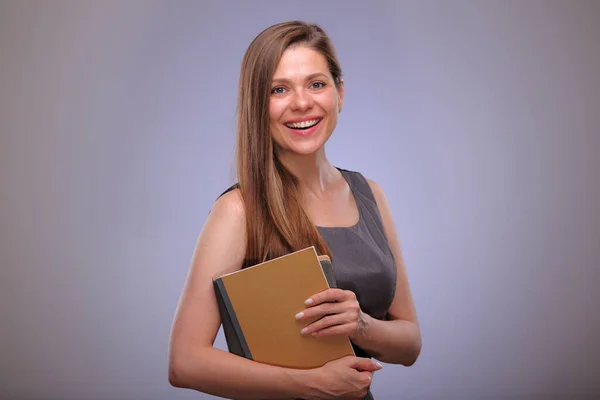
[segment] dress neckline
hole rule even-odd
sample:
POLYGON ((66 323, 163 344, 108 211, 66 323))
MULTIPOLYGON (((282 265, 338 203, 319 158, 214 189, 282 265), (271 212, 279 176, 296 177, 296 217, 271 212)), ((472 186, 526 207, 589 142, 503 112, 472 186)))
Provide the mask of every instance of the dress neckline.
POLYGON ((362 208, 360 205, 360 201, 355 190, 354 186, 353 186, 343 170, 337 167, 335 167, 342 175, 347 184, 350 189, 356 205, 358 212, 358 221, 352 225, 346 226, 325 226, 315 225, 320 230, 330 230, 328 231, 337 230, 353 230, 358 228, 363 219, 363 213, 362 208))

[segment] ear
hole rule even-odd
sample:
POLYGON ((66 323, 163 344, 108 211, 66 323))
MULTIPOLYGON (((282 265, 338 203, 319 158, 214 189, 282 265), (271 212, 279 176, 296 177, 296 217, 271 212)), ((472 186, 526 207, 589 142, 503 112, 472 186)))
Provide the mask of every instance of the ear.
POLYGON ((344 95, 345 93, 344 80, 341 76, 339 79, 340 81, 339 87, 337 88, 338 94, 338 113, 341 112, 343 105, 344 95))

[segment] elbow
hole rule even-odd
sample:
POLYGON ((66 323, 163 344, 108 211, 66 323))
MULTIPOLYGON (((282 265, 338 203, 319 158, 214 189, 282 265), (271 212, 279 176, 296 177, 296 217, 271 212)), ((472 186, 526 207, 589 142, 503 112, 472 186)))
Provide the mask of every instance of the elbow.
POLYGON ((413 342, 411 347, 410 345, 410 350, 405 353, 405 357, 402 362, 402 365, 406 367, 410 367, 414 365, 417 361, 420 355, 422 347, 422 342, 420 334, 416 334, 413 342))
POLYGON ((417 361, 421 353, 422 347, 422 338, 418 325, 412 323, 404 324, 407 329, 403 333, 402 337, 398 338, 399 343, 393 356, 390 355, 391 360, 389 362, 407 367, 413 366, 417 361))
POLYGON ((382 353, 372 356, 382 362, 401 365, 405 367, 410 367, 414 365, 417 361, 420 355, 421 351, 421 343, 420 339, 418 339, 409 344, 405 342, 402 348, 396 350, 396 351, 388 353, 382 353))
POLYGON ((183 388, 187 389, 191 388, 192 380, 191 378, 194 373, 191 369, 192 363, 189 358, 190 358, 189 354, 180 354, 172 354, 169 356, 168 371, 168 381, 170 385, 176 388, 183 388))
POLYGON ((203 392, 208 378, 206 375, 208 371, 205 367, 206 363, 202 352, 198 352, 192 355, 189 351, 185 352, 178 352, 169 356, 168 369, 168 381, 171 386, 177 388, 197 390, 203 392))
POLYGON ((419 352, 417 351, 413 352, 409 353, 411 354, 406 355, 406 357, 402 360, 401 364, 406 367, 410 367, 414 365, 418 359, 419 355, 419 352))
POLYGON ((176 388, 186 388, 184 376, 185 376, 181 362, 172 358, 169 362, 168 369, 168 381, 170 385, 176 388))
MULTIPOLYGON (((388 362, 401 365, 405 367, 410 367, 414 365, 417 361, 419 357, 419 352, 417 351, 412 351, 408 352, 404 352, 404 353, 393 360, 389 360, 388 362)), ((385 358, 382 358, 381 361, 386 361, 385 358)))

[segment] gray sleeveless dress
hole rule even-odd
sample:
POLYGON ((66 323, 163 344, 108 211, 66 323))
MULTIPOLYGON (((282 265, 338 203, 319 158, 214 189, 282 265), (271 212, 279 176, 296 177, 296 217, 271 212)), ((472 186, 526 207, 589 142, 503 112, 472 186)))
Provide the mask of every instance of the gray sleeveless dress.
MULTIPOLYGON (((377 319, 385 319, 390 306, 395 294, 396 276, 395 262, 390 249, 376 201, 369 185, 365 178, 359 173, 338 168, 348 183, 354 195, 359 213, 359 220, 356 225, 349 227, 317 227, 327 243, 333 255, 333 266, 337 287, 355 292, 362 311, 377 319)), ((360 357, 371 357, 363 350, 354 344, 355 354, 360 357)), ((374 399, 371 393, 365 399, 374 399)))
MULTIPOLYGON (((333 258, 332 263, 337 287, 346 290, 350 290, 355 293, 361 307, 362 311, 374 318, 382 320, 387 317, 387 313, 395 294, 396 278, 396 270, 394 258, 391 252, 374 195, 366 179, 360 173, 338 168, 346 180, 354 196, 359 212, 359 222, 352 227, 317 227, 332 252, 333 258)), ((367 352, 353 344, 355 352, 358 357, 372 357, 367 352)), ((364 400, 375 399, 370 391, 364 400)), ((228 189, 225 193, 237 187, 237 184, 228 189)))

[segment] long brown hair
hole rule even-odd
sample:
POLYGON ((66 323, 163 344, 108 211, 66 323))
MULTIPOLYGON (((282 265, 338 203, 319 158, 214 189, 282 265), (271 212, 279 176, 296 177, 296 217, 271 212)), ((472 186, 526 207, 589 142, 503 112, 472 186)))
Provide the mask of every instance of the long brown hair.
POLYGON ((290 46, 300 44, 320 52, 325 58, 336 86, 341 85, 341 69, 334 49, 326 33, 319 26, 299 21, 291 21, 274 25, 261 32, 250 44, 244 56, 241 67, 238 98, 237 172, 239 185, 246 210, 247 236, 246 265, 267 260, 314 245, 317 253, 333 256, 326 243, 303 209, 298 179, 282 164, 276 153, 269 126, 269 103, 273 74, 284 51, 290 46))

